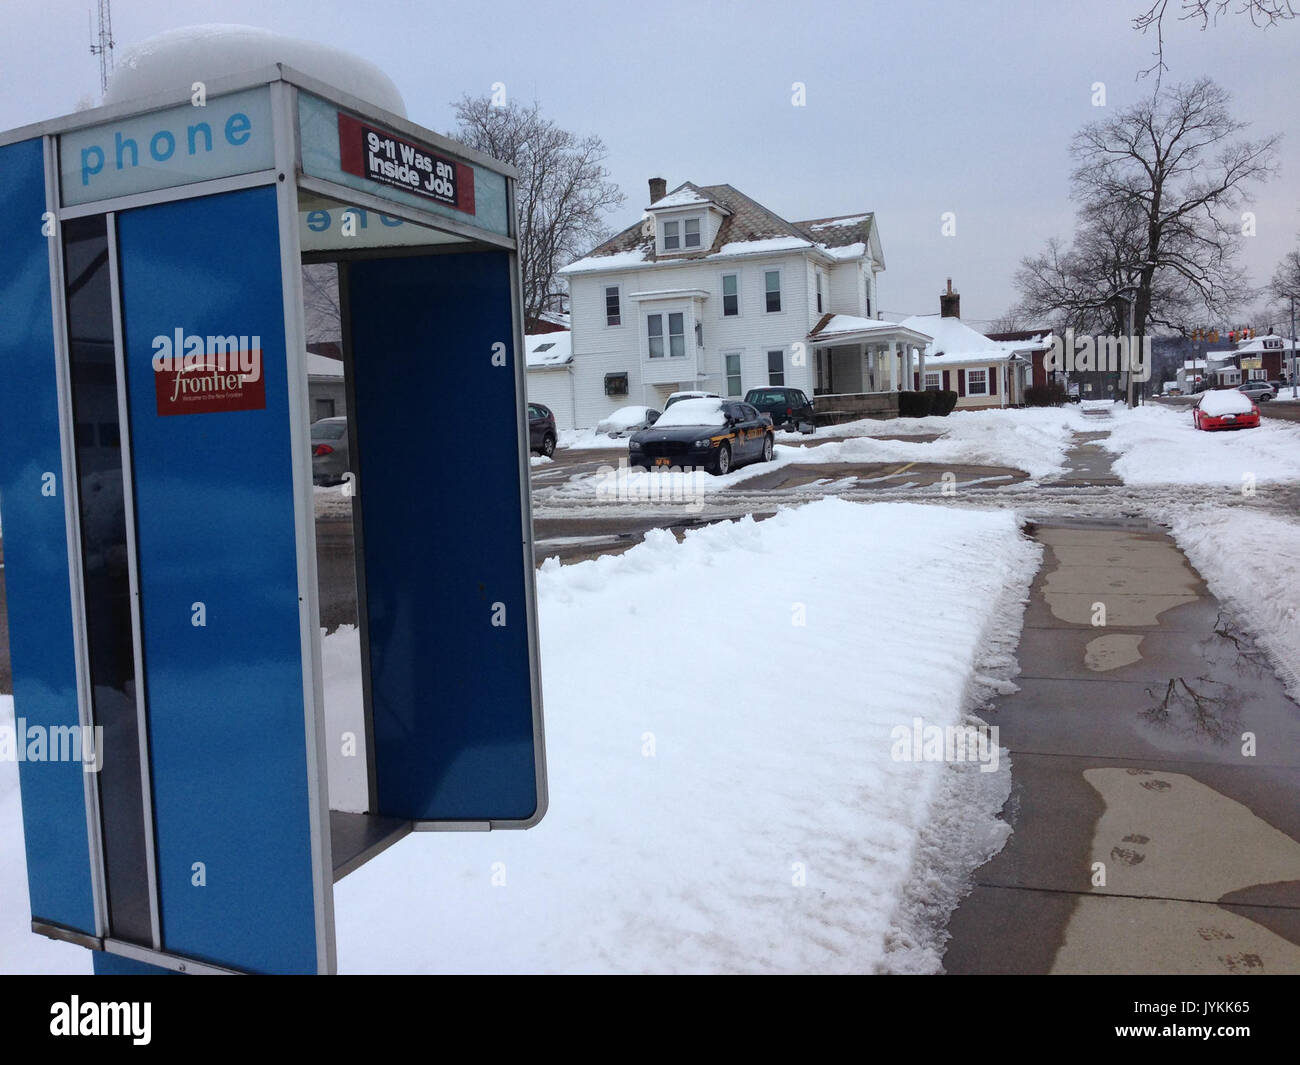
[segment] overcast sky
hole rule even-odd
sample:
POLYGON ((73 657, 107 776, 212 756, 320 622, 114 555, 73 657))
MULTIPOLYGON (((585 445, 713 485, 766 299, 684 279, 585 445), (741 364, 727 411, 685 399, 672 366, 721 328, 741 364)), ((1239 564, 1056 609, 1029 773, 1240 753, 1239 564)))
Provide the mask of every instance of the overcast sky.
MULTIPOLYGON (((503 81, 511 95, 540 101, 548 115, 573 131, 598 133, 609 147, 609 169, 628 197, 612 227, 633 223, 647 203, 647 178, 732 184, 789 220, 874 210, 883 242, 882 306, 888 316, 935 312, 947 276, 962 295, 963 318, 975 322, 1000 316, 1016 298, 1011 279, 1018 260, 1055 234, 1068 236, 1073 215, 1068 193, 1070 136, 1101 113, 1091 103, 1093 82, 1105 82, 1109 108, 1124 107, 1152 89, 1134 74, 1150 64, 1154 38, 1140 36, 1128 23, 1145 0, 862 2, 733 2, 706 0, 617 3, 492 0, 477 4, 417 0, 113 0, 113 30, 119 49, 158 32, 196 23, 243 23, 346 48, 382 66, 403 93, 411 119, 441 132, 451 127, 451 101, 503 81), (956 212, 956 236, 940 236, 941 214, 956 212), (806 84, 807 106, 791 106, 791 85, 806 84)), ((1165 31, 1169 81, 1210 74, 1232 93, 1236 116, 1252 122, 1252 135, 1284 131, 1280 178, 1257 190, 1258 235, 1248 242, 1244 260, 1255 283, 1265 282, 1300 230, 1300 23, 1263 31, 1234 16, 1205 31, 1172 21, 1165 31)), ((83 97, 98 98, 98 62, 88 52, 90 0, 4 0, 0 44, 0 130, 66 113, 83 97)))

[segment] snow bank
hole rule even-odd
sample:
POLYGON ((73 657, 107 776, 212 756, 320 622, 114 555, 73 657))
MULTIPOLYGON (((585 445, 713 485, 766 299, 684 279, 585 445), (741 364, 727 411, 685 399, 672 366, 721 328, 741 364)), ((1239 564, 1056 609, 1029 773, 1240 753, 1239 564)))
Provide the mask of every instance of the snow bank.
MULTIPOLYGON (((564 567, 548 562, 538 574, 551 802, 546 820, 528 833, 418 835, 403 841, 336 886, 340 968, 346 972, 512 971, 677 972, 872 971, 912 933, 918 904, 902 905, 917 866, 922 832, 960 831, 962 838, 942 840, 951 851, 1000 837, 987 808, 980 826, 958 811, 933 809, 952 770, 941 763, 891 760, 891 729, 920 717, 939 726, 957 723, 995 635, 1020 623, 994 609, 1005 586, 1021 587, 1037 566, 1038 548, 1021 537, 1011 513, 824 500, 757 523, 749 519, 688 533, 683 543, 661 530, 624 554, 564 567)), ((928 894, 954 894, 951 871, 928 894)), ((342 631, 328 640, 356 640, 342 631)))
POLYGON ((1300 574, 1300 524, 1239 506, 1230 508, 1201 507, 1178 512, 1169 520, 1173 535, 1193 565, 1202 574, 1214 595, 1240 616, 1268 654, 1293 699, 1300 701, 1300 574), (1255 555, 1245 564, 1240 554, 1229 549, 1233 545, 1250 545, 1255 555))
POLYGON ((1172 409, 1154 404, 1131 409, 1116 408, 1113 417, 1095 428, 1110 429, 1110 436, 1097 442, 1105 449, 1117 455, 1112 468, 1128 485, 1171 484, 1241 486, 1251 477, 1256 485, 1300 480, 1300 425, 1275 419, 1264 419, 1258 428, 1210 433, 1194 429, 1190 407, 1172 409))
POLYGON ((264 29, 237 25, 212 24, 187 27, 165 32, 122 50, 102 103, 115 104, 163 93, 189 93, 195 81, 211 82, 222 77, 283 63, 385 110, 406 116, 404 101, 394 82, 376 65, 334 47, 276 34, 264 29))

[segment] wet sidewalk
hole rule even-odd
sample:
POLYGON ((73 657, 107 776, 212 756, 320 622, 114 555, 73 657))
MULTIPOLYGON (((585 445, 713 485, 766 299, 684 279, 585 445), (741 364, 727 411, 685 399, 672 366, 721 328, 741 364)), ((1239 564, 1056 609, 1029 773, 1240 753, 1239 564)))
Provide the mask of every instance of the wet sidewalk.
POLYGON ((976 886, 951 917, 945 969, 954 973, 1300 973, 1300 708, 1288 698, 1271 668, 1163 531, 1141 522, 1063 520, 1037 526, 1030 532, 1045 548, 1043 564, 1032 587, 1020 649, 1020 692, 1000 699, 988 718, 1012 756, 1012 792, 1003 813, 1014 831, 1005 848, 975 873, 976 886))

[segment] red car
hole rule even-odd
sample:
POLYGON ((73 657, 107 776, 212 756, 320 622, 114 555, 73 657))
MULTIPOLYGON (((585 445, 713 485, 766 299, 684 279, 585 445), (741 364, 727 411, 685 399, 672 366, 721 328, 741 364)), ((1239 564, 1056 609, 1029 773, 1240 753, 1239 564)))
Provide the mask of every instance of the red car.
POLYGON ((1193 410, 1193 420, 1195 428, 1208 431, 1258 427, 1260 423, 1260 412, 1254 401, 1247 395, 1235 389, 1220 389, 1204 392, 1193 410))

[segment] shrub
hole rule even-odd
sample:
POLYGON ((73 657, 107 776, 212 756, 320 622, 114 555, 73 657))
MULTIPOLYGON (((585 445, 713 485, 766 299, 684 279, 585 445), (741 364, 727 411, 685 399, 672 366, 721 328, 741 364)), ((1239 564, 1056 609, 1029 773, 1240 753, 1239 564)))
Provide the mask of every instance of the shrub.
POLYGON ((1065 387, 1058 382, 1051 382, 1047 384, 1032 386, 1026 389, 1025 398, 1027 405, 1036 407, 1059 406, 1063 405, 1069 400, 1065 387))
POLYGON ((928 393, 934 397, 931 413, 936 416, 947 416, 952 412, 956 405, 958 398, 957 392, 949 390, 928 393))
POLYGON ((920 418, 928 416, 933 410, 935 393, 927 391, 901 391, 899 395, 899 417, 920 418))

